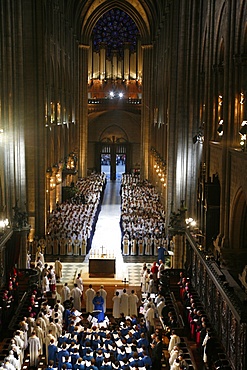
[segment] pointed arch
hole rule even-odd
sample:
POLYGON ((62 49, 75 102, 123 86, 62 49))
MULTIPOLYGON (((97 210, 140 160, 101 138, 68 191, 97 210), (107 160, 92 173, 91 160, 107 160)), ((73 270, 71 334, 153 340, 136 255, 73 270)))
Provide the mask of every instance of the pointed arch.
POLYGON ((236 194, 233 204, 232 211, 231 221, 230 234, 230 243, 233 249, 243 249, 247 248, 247 204, 245 194, 241 186, 236 194))

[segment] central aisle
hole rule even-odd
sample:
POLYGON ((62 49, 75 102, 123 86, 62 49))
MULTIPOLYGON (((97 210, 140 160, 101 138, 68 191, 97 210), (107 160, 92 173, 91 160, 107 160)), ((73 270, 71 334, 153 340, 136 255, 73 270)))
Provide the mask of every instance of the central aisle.
POLYGON ((121 232, 120 228, 121 202, 120 192, 121 182, 120 175, 117 180, 113 181, 107 179, 107 181, 100 213, 99 214, 92 243, 92 246, 89 252, 86 256, 83 262, 74 259, 74 262, 63 263, 63 274, 60 285, 61 285, 66 281, 71 289, 78 273, 81 273, 84 280, 88 283, 89 261, 90 256, 100 256, 102 252, 101 246, 105 254, 107 252, 112 258, 113 253, 116 259, 116 269, 115 280, 119 282, 125 280, 126 278, 130 286, 140 286, 140 281, 142 266, 143 262, 137 262, 135 257, 132 258, 136 260, 125 264, 121 252, 121 232))
POLYGON ((92 242, 92 246, 90 251, 86 257, 84 262, 88 262, 89 256, 98 256, 102 254, 102 246, 103 248, 103 253, 104 253, 111 257, 114 255, 116 259, 116 279, 123 279, 128 277, 127 267, 125 266, 121 252, 121 232, 120 228, 121 202, 120 191, 121 181, 122 180, 118 179, 114 181, 108 179, 106 185, 102 204, 95 230, 94 236, 92 242))

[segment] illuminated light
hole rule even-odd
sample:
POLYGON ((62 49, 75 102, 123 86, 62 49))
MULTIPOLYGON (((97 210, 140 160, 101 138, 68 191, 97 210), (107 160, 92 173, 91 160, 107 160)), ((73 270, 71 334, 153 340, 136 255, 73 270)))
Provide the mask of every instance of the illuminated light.
POLYGON ((123 93, 121 91, 119 94, 119 98, 122 98, 123 97, 123 93))
POLYGON ((219 136, 223 136, 224 131, 223 128, 223 121, 224 123, 223 119, 221 119, 218 124, 217 133, 219 136))
POLYGON ((223 97, 224 96, 220 95, 218 97, 218 102, 219 106, 222 106, 223 102, 223 97))
MULTIPOLYGON (((246 136, 247 132, 247 121, 243 121, 241 124, 241 128, 240 129, 239 134, 243 136, 246 136)), ((242 139, 245 140, 245 138, 242 139)))
POLYGON ((188 218, 185 220, 187 224, 191 223, 193 220, 193 218, 189 217, 191 218, 188 218))
POLYGON ((155 168, 158 166, 155 164, 154 167, 155 168))
POLYGON ((111 91, 110 94, 111 97, 114 97, 114 92, 111 91))
POLYGON ((50 182, 50 187, 52 191, 56 186, 56 185, 55 181, 53 177, 51 177, 50 182))
POLYGON ((0 128, 0 133, 3 133, 4 132, 3 128, 0 128))
POLYGON ((166 183, 164 183, 163 186, 166 187, 166 183))
POLYGON ((240 95, 240 104, 242 104, 242 106, 245 102, 245 97, 244 93, 241 92, 240 95))
POLYGON ((218 132, 219 137, 220 136, 223 136, 224 133, 223 130, 220 132, 218 132))
POLYGON ((196 222, 197 221, 193 220, 190 225, 193 227, 197 226, 196 225, 196 222))

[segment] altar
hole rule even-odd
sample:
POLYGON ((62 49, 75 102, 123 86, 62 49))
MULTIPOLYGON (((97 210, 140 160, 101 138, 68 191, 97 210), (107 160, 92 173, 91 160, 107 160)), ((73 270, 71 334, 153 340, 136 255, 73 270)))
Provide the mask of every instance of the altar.
POLYGON ((116 259, 114 258, 89 258, 89 277, 114 277, 114 276, 116 272, 116 259))

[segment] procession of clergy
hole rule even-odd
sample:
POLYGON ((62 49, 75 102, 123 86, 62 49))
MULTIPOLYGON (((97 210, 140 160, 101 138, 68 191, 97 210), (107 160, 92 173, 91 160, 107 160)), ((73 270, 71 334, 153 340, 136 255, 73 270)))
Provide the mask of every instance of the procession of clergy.
MULTIPOLYGON (((52 211, 49 218, 47 228, 47 234, 40 238, 37 235, 30 244, 29 251, 29 259, 33 257, 36 253, 38 248, 41 248, 42 252, 48 255, 60 256, 71 255, 76 256, 81 255, 85 255, 89 252, 96 225, 107 180, 105 174, 93 174, 88 177, 78 180, 75 185, 76 193, 74 197, 56 206, 52 211)), ((162 205, 159 200, 159 196, 154 186, 146 180, 141 182, 140 175, 123 174, 121 184, 121 205, 120 226, 122 234, 122 241, 121 246, 123 255, 158 255, 158 251, 160 247, 166 247, 165 226, 165 214, 162 205)))

